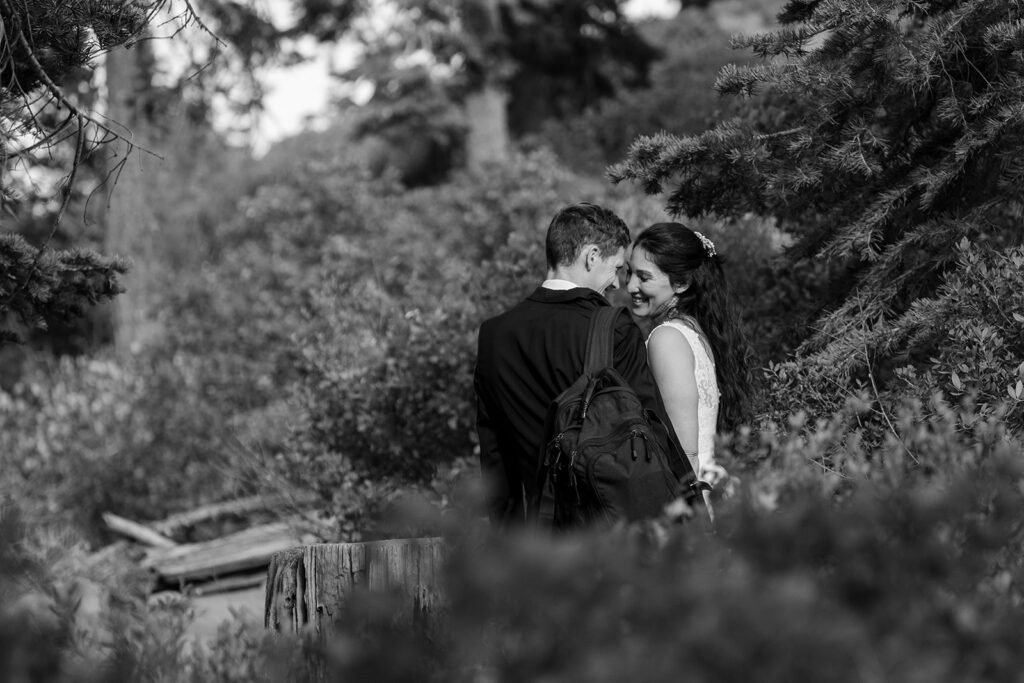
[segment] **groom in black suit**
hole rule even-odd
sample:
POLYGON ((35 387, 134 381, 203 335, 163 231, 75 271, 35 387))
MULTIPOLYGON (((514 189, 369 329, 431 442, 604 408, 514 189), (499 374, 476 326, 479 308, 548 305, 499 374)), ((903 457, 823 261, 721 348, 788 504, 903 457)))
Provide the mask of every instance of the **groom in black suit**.
MULTIPOLYGON (((477 398, 477 424, 480 446, 480 463, 487 487, 488 510, 493 525, 503 527, 526 521, 528 503, 535 498, 545 416, 550 403, 582 374, 590 319, 597 308, 610 305, 604 294, 618 287, 631 238, 626 224, 610 210, 585 202, 561 209, 550 222, 546 239, 547 279, 527 298, 508 311, 484 322, 480 328, 474 384, 477 398)), ((665 424, 669 423, 650 370, 642 333, 625 310, 615 325, 614 367, 636 392, 645 408, 653 409, 665 424)), ((684 467, 676 458, 670 458, 674 466, 684 467)), ((686 476, 687 465, 676 476, 686 476)), ((664 443, 667 454, 675 447, 664 443)))

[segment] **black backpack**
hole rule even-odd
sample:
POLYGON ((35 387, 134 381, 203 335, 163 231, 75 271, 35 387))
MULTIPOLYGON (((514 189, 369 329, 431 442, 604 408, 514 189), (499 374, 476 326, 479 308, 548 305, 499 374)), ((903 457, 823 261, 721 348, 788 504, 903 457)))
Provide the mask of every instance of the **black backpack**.
POLYGON ((637 394, 613 367, 614 321, 625 310, 621 307, 600 307, 591 319, 583 374, 550 404, 546 419, 537 492, 541 498, 533 506, 543 521, 549 519, 557 529, 658 517, 667 505, 681 496, 692 504, 700 501, 700 491, 708 486, 697 481, 687 460, 675 451, 667 426, 652 411, 644 409, 637 394), (682 480, 671 469, 669 458, 676 458, 677 469, 683 473, 682 480), (661 444, 666 444, 673 452, 667 454, 661 444))

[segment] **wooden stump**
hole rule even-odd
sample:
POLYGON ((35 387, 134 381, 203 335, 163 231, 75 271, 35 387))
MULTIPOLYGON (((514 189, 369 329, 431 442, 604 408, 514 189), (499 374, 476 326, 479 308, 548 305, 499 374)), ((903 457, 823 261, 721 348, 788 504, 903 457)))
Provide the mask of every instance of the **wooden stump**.
POLYGON ((412 538, 356 543, 315 544, 276 553, 268 566, 265 609, 265 626, 278 632, 297 633, 312 630, 320 636, 330 634, 344 602, 355 590, 398 591, 407 602, 409 624, 420 624, 432 628, 441 606, 442 594, 440 583, 444 546, 441 538, 412 538))

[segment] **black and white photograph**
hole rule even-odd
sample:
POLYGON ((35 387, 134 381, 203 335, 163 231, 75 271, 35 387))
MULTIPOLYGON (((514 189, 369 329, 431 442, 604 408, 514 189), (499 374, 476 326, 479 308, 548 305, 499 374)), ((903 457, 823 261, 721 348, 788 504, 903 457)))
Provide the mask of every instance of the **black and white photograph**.
POLYGON ((1008 683, 1024 680, 1024 9, 1020 0, 0 0, 0 683, 1008 683))

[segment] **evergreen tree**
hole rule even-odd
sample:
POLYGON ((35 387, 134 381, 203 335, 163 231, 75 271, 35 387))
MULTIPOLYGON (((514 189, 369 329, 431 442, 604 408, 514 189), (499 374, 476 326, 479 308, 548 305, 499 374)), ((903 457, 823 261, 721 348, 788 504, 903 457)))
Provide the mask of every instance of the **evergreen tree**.
MULTIPOLYGON (((23 219, 26 213, 44 215, 48 225, 43 235, 0 234, 0 344, 20 341, 27 329, 45 328, 50 321, 81 315, 88 306, 120 293, 128 262, 122 258, 102 256, 88 249, 56 249, 53 243, 77 240, 54 239, 70 206, 82 209, 83 191, 75 182, 95 171, 96 151, 105 147, 113 152, 114 162, 106 170, 106 186, 111 191, 132 152, 140 151, 132 122, 94 113, 95 92, 85 78, 100 56, 115 60, 142 39, 150 25, 199 26, 213 48, 206 51, 203 67, 208 66, 224 42, 212 33, 187 3, 164 0, 145 2, 114 0, 0 0, 0 202, 9 221, 23 219), (44 192, 51 189, 56 196, 48 205, 24 177, 40 175, 44 192), (38 202, 30 212, 23 205, 38 202)), ((240 71, 247 74, 275 49, 276 34, 242 1, 220 0, 207 6, 217 30, 238 46, 231 54, 243 63, 240 71)), ((188 116, 207 116, 209 107, 195 101, 195 88, 227 88, 221 84, 209 85, 211 68, 194 78, 186 80, 160 103, 154 96, 137 106, 163 112, 169 110, 168 97, 189 102, 188 116)), ((108 90, 149 88, 149 81, 138 83, 108 82, 108 90)), ((85 179, 85 184, 93 186, 104 177, 85 179)))
POLYGON ((965 238, 1001 247, 1021 242, 1020 218, 1024 182, 1024 4, 1008 0, 790 0, 779 15, 780 29, 768 34, 734 39, 735 46, 749 48, 767 60, 755 66, 723 68, 715 87, 721 92, 746 97, 765 94, 748 115, 722 122, 702 134, 685 138, 664 134, 637 139, 624 162, 609 171, 614 181, 633 180, 653 195, 672 185, 666 207, 673 215, 739 215, 750 212, 774 216, 796 238, 789 259, 826 259, 839 266, 823 311, 798 353, 839 381, 876 360, 910 361, 928 359, 944 327, 941 285, 963 266, 956 247, 965 238))
MULTIPOLYGON (((67 205, 76 170, 87 147, 108 136, 119 137, 106 123, 79 108, 60 87, 65 78, 89 64, 100 52, 131 40, 149 21, 146 9, 134 3, 45 0, 38 2, 0 1, 0 18, 3 28, 0 51, 0 200, 6 206, 18 199, 8 171, 16 163, 26 163, 35 150, 57 147, 65 138, 73 139, 71 168, 59 191, 62 201, 58 219, 67 205)), ((50 250, 34 247, 17 235, 0 234, 0 344, 17 340, 16 328, 44 326, 47 317, 80 313, 85 305, 117 293, 117 278, 127 267, 122 260, 105 258, 91 252, 50 250)))

